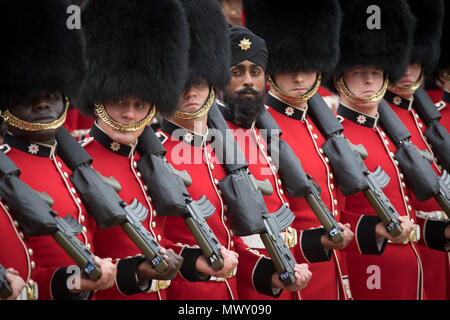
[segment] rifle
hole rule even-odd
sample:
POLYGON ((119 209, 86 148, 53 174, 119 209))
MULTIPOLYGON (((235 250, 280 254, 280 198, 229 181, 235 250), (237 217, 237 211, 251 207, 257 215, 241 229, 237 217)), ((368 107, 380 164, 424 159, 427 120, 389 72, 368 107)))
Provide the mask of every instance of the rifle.
POLYGON ((13 291, 8 280, 6 278, 6 274, 7 272, 5 268, 0 264, 0 298, 5 299, 6 299, 12 295, 13 291))
POLYGON ((222 164, 228 175, 219 182, 218 186, 221 191, 229 213, 233 230, 238 237, 253 234, 259 234, 270 256, 281 281, 287 286, 296 282, 294 267, 296 263, 295 259, 279 233, 291 224, 295 217, 291 210, 285 204, 276 212, 270 215, 263 198, 261 190, 267 191, 267 187, 255 182, 255 178, 250 174, 246 160, 235 139, 231 134, 227 134, 229 129, 215 102, 209 111, 208 118, 209 126, 217 131, 216 141, 221 148, 223 159, 222 164), (230 155, 234 154, 235 158, 231 159, 230 155))
POLYGON ((190 185, 192 181, 189 175, 186 171, 181 172, 176 170, 168 162, 165 156, 166 151, 151 127, 147 127, 139 138, 137 149, 142 158, 138 162, 138 168, 148 188, 148 192, 150 195, 158 213, 163 216, 181 216, 184 220, 186 225, 200 247, 208 262, 214 270, 219 270, 223 268, 224 264, 224 260, 220 252, 221 245, 217 238, 205 220, 213 215, 215 208, 209 200, 203 195, 199 200, 194 201, 185 187, 190 185))
POLYGON ((398 218, 399 214, 382 190, 388 183, 390 179, 388 175, 379 167, 372 173, 364 163, 362 159, 368 155, 362 146, 353 146, 345 137, 343 133, 344 129, 328 106, 320 95, 317 92, 308 102, 309 109, 311 117, 327 140, 322 148, 332 167, 338 184, 344 196, 348 196, 362 191, 364 195, 370 203, 378 216, 384 223, 389 233, 394 237, 398 236, 402 231, 398 218))
POLYGON ((167 270, 168 264, 160 254, 161 246, 141 223, 146 217, 149 211, 135 198, 130 205, 123 201, 117 193, 117 183, 115 188, 108 183, 106 179, 93 169, 91 165, 93 161, 86 151, 71 135, 66 129, 61 127, 56 134, 58 155, 68 166, 72 170, 71 181, 81 198, 88 212, 102 229, 120 225, 124 231, 159 273, 167 270))
POLYGON ((414 94, 413 107, 420 117, 426 124, 427 128, 424 134, 427 138, 427 140, 432 146, 435 154, 440 163, 447 172, 450 170, 450 135, 447 130, 440 123, 441 116, 437 109, 423 87, 421 85, 414 94))
POLYGON ((448 174, 445 169, 441 177, 436 174, 430 164, 420 152, 417 146, 413 145, 410 140, 411 136, 407 129, 395 113, 389 106, 386 101, 382 100, 379 105, 380 123, 384 130, 397 147, 398 149, 395 154, 395 158, 398 162, 409 188, 412 190, 418 201, 424 201, 434 197, 444 212, 450 216, 450 186, 448 174))
MULTIPOLYGON (((57 217, 57 212, 51 209, 48 203, 41 198, 38 193, 33 190, 19 178, 20 172, 14 163, 2 152, 0 152, 0 195, 9 207, 11 212, 15 219, 19 222, 24 233, 29 236, 39 236, 52 235, 56 241, 86 274, 91 280, 95 281, 99 279, 102 275, 100 268, 95 263, 93 254, 76 236, 82 231, 82 227, 73 217, 69 215, 64 218, 57 217)), ((47 199, 52 199, 48 195, 47 199)))
POLYGON ((278 169, 278 173, 283 185, 290 196, 297 197, 303 197, 327 232, 328 237, 337 243, 343 240, 343 233, 336 221, 333 215, 320 197, 320 192, 313 182, 313 178, 305 173, 300 161, 291 148, 281 137, 281 130, 278 125, 268 111, 265 109, 256 122, 256 126, 260 129, 267 130, 266 140, 268 153, 275 159, 279 159, 278 169))

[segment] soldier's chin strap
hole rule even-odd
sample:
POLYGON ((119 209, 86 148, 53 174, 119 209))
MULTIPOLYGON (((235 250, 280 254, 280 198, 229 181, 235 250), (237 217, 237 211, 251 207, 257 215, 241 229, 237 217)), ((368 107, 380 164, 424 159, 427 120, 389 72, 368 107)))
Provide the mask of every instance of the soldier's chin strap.
POLYGON ((335 85, 335 86, 340 93, 344 95, 349 99, 357 103, 368 103, 377 102, 381 100, 385 94, 388 87, 389 81, 387 76, 385 73, 384 78, 384 80, 382 88, 376 93, 373 95, 369 97, 365 98, 358 97, 352 93, 350 89, 347 86, 344 81, 343 76, 341 76, 336 80, 335 85))
POLYGON ((392 89, 400 90, 415 91, 422 85, 424 77, 424 74, 423 69, 417 81, 409 85, 405 86, 399 85, 400 84, 394 85, 390 85, 389 88, 392 89))
POLYGON ((302 95, 296 97, 292 96, 289 95, 282 90, 282 89, 278 87, 274 80, 273 81, 272 75, 267 75, 267 80, 273 90, 283 97, 287 102, 291 103, 308 101, 317 91, 318 90, 321 83, 322 77, 322 76, 321 72, 317 73, 317 77, 315 83, 311 89, 309 91, 302 95))
POLYGON ((1 112, 0 116, 9 126, 17 128, 23 131, 27 131, 31 132, 42 131, 55 130, 59 128, 63 125, 65 121, 67 116, 67 112, 70 104, 68 99, 66 96, 65 101, 64 111, 59 118, 49 123, 45 123, 31 122, 26 121, 19 118, 14 115, 7 109, 1 112))

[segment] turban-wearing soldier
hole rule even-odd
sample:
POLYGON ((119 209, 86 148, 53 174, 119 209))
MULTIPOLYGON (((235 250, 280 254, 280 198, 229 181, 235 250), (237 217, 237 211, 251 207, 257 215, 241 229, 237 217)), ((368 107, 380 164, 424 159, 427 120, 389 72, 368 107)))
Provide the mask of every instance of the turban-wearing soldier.
MULTIPOLYGON (((76 98, 86 67, 84 57, 84 40, 81 30, 69 30, 66 25, 67 11, 70 1, 49 0, 40 2, 18 1, 0 1, 1 29, 1 39, 9 44, 3 48, 0 54, 2 77, 0 81, 0 103, 2 110, 2 116, 6 126, 4 151, 21 172, 20 178, 34 190, 47 193, 54 201, 53 209, 57 212, 59 217, 72 217, 83 226, 78 238, 88 249, 94 251, 92 226, 87 218, 86 210, 75 193, 72 185, 68 178, 70 171, 55 152, 56 146, 55 133, 64 123, 69 103, 76 98)), ((66 281, 71 274, 67 269, 75 263, 66 252, 49 236, 25 237, 19 224, 15 221, 11 223, 1 223, 2 236, 8 235, 19 237, 20 245, 7 245, 7 250, 18 250, 14 259, 26 259, 26 268, 17 267, 29 285, 32 278, 37 284, 38 292, 33 292, 34 287, 29 287, 29 296, 36 295, 41 299, 81 299, 91 297, 93 290, 104 289, 113 286, 117 267, 109 261, 97 259, 103 273, 98 282, 82 277, 79 288, 69 288, 66 281), (5 230, 12 227, 14 232, 5 230)), ((7 207, 3 208, 10 222, 12 217, 7 207)))
MULTIPOLYGON (((332 169, 323 154, 320 147, 325 141, 317 126, 309 117, 307 102, 318 90, 322 76, 326 76, 333 69, 339 55, 338 44, 339 26, 342 19, 338 1, 305 2, 300 11, 287 1, 243 1, 243 8, 247 28, 266 41, 269 55, 266 75, 270 86, 265 102, 269 112, 282 131, 282 138, 292 149, 299 160, 306 174, 311 175, 321 189, 321 197, 324 204, 336 221, 340 220, 340 205, 337 199, 337 187, 332 169), (321 21, 320 29, 315 21, 321 21)), ((297 245, 294 250, 296 261, 308 263, 313 276, 307 287, 300 292, 300 299, 352 299, 345 263, 341 251, 333 250, 334 245, 327 241, 327 233, 305 198, 286 195, 290 208, 295 215, 295 219, 291 227, 297 231, 297 245)), ((344 248, 348 241, 344 241, 344 248)))
MULTIPOLYGON (((143 157, 137 150, 138 140, 155 115, 156 110, 162 114, 170 114, 176 106, 177 98, 181 92, 187 72, 189 37, 188 27, 181 4, 176 0, 160 0, 147 2, 135 0, 123 0, 111 2, 102 0, 89 0, 84 3, 82 9, 82 20, 87 42, 87 56, 89 67, 80 102, 78 106, 83 113, 95 119, 88 137, 81 143, 93 159, 93 167, 106 177, 113 176, 121 186, 119 197, 129 205, 135 198, 149 211, 142 224, 157 242, 164 248, 163 232, 165 217, 157 215, 150 197, 147 192, 148 188, 136 163, 143 157)), ((127 287, 127 296, 118 288, 112 288, 97 295, 102 299, 126 299, 151 300, 166 299, 167 288, 181 266, 183 259, 171 250, 161 250, 168 263, 167 271, 160 272, 143 256, 136 245, 119 226, 103 229, 97 226, 94 242, 100 256, 121 259, 129 256, 134 257, 134 263, 128 263, 129 267, 135 269, 139 282, 133 287, 127 287), (147 286, 142 283, 153 279, 147 286)), ((123 279, 130 274, 118 273, 118 280, 123 279)))
MULTIPOLYGON (((397 84, 392 84, 387 90, 384 98, 405 125, 411 134, 411 142, 420 149, 430 152, 435 158, 432 166, 439 177, 442 173, 442 168, 438 161, 430 142, 425 136, 428 124, 423 116, 419 116, 419 110, 416 105, 418 98, 414 96, 415 91, 422 85, 424 76, 434 71, 439 60, 441 31, 444 12, 443 1, 439 0, 413 0, 407 1, 417 22, 414 33, 414 44, 407 69, 397 84)), ((448 258, 446 253, 439 252, 420 245, 424 272, 424 286, 429 299, 446 299, 448 266, 448 258)), ((418 201, 416 197, 412 196, 411 202, 416 211, 416 215, 421 219, 432 217, 436 219, 446 219, 435 198, 427 201, 418 201)))
MULTIPOLYGON (((352 290, 356 299, 422 299, 427 297, 423 287, 424 271, 418 243, 420 237, 418 223, 411 199, 411 190, 407 188, 404 173, 399 165, 400 159, 395 158, 398 147, 383 124, 388 120, 380 116, 380 106, 389 82, 394 84, 398 82, 407 68, 410 51, 413 46, 414 17, 406 1, 340 1, 344 15, 340 41, 341 57, 335 71, 334 84, 329 86, 339 92, 340 102, 337 113, 342 119, 342 124, 346 138, 353 144, 363 144, 369 154, 363 162, 372 173, 379 165, 390 178, 387 184, 382 190, 399 215, 398 219, 402 230, 397 234, 391 235, 375 212, 367 199, 360 193, 343 198, 342 220, 359 225, 364 218, 372 220, 375 230, 369 230, 363 235, 355 230, 358 245, 362 242, 362 238, 371 236, 380 241, 379 245, 366 251, 360 246, 348 246, 347 259, 352 290), (367 29, 367 7, 374 4, 379 7, 382 14, 382 29, 367 29)), ((440 234, 429 234, 424 232, 424 237, 436 236, 440 238, 440 234)))
MULTIPOLYGON (((264 195, 264 199, 269 212, 275 212, 284 204, 289 204, 282 181, 273 167, 272 160, 269 154, 264 129, 260 132, 255 122, 265 109, 264 103, 265 91, 265 71, 267 66, 268 52, 263 39, 257 36, 249 30, 243 27, 231 27, 230 32, 230 40, 232 57, 230 67, 232 78, 227 88, 223 98, 224 104, 222 112, 228 124, 245 155, 248 162, 250 172, 259 180, 269 179, 274 191, 271 195, 264 195)), ((294 241, 287 241, 294 255, 301 253, 299 248, 309 248, 306 244, 313 240, 315 231, 302 231, 290 227, 283 233, 286 239, 290 238, 294 241), (297 244, 298 240, 303 241, 305 244, 297 244), (299 232, 303 235, 298 237, 299 232)), ((245 244, 253 250, 257 250, 263 255, 268 256, 268 252, 257 234, 243 237, 245 244)), ((244 299, 259 299, 264 298, 256 292, 240 285, 238 281, 239 298, 244 299)), ((279 299, 299 299, 301 292, 290 292, 286 290, 279 299)), ((346 238, 342 243, 348 243, 352 238, 352 232, 348 229, 346 238)), ((322 246, 319 242, 317 247, 310 250, 324 251, 322 246)), ((323 236, 323 240, 327 242, 327 237, 323 236)), ((311 254, 306 251, 305 255, 311 254)))
MULTIPOLYGON (((206 220, 221 245, 221 252, 224 259, 224 266, 216 271, 207 263, 205 257, 196 245, 194 238, 189 232, 180 217, 167 217, 165 235, 175 244, 174 248, 184 257, 185 270, 181 269, 179 277, 174 279, 168 293, 169 299, 239 299, 236 272, 240 274, 239 281, 241 285, 271 296, 279 296, 279 289, 274 290, 272 280, 275 270, 271 260, 247 249, 240 238, 235 235, 231 227, 230 210, 219 188, 219 182, 226 177, 225 167, 218 157, 218 152, 209 138, 211 130, 208 118, 211 107, 216 107, 215 93, 224 88, 230 80, 229 66, 230 58, 228 27, 221 9, 217 2, 212 0, 184 0, 183 3, 191 31, 191 46, 189 54, 189 76, 184 91, 180 96, 177 109, 174 115, 164 120, 159 134, 167 151, 166 157, 176 170, 186 170, 192 178, 192 184, 187 189, 194 201, 205 195, 216 209, 213 215, 206 220)), ((301 284, 306 284, 310 274, 302 270, 305 276, 301 284)))

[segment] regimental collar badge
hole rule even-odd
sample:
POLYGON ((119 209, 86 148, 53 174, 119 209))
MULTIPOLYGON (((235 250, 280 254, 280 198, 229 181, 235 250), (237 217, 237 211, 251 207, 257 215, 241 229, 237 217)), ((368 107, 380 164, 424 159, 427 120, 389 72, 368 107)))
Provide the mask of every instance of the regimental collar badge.
POLYGON ((203 147, 211 142, 212 137, 209 130, 207 132, 205 136, 200 135, 193 132, 165 119, 164 120, 161 126, 161 130, 168 135, 172 136, 176 140, 178 140, 196 147, 203 147))
POLYGON ((406 99, 394 94, 391 91, 387 90, 385 94, 384 99, 390 103, 396 106, 406 110, 410 110, 412 103, 413 100, 406 99))
POLYGON ((290 105, 287 104, 275 97, 269 92, 269 93, 266 97, 265 101, 265 105, 266 105, 277 111, 282 114, 290 118, 303 121, 305 120, 307 116, 308 106, 305 107, 305 109, 301 109, 295 108, 290 105))
POLYGON ((367 115, 361 113, 346 106, 341 103, 338 107, 337 111, 338 115, 342 116, 342 117, 360 125, 365 127, 372 128, 376 128, 378 125, 378 116, 374 117, 367 115))
POLYGON ((251 48, 251 44, 252 44, 249 39, 244 38, 240 41, 239 46, 240 47, 242 51, 246 51, 251 48))
POLYGON ((4 139, 4 143, 10 146, 10 147, 18 149, 31 155, 50 158, 55 154, 56 147, 56 143, 53 145, 44 144, 30 141, 19 138, 10 134, 11 133, 6 133, 4 139))
POLYGON ((91 128, 89 135, 95 139, 98 143, 112 152, 118 154, 122 156, 131 157, 135 151, 136 143, 131 146, 129 145, 122 144, 118 142, 113 140, 102 130, 98 127, 97 123, 94 123, 91 128))

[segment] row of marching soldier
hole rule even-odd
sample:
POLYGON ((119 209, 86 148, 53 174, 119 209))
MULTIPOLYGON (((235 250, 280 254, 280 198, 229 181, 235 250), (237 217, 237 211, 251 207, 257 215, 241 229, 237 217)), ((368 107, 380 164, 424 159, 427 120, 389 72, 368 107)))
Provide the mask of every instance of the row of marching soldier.
POLYGON ((450 54, 448 41, 450 6, 442 0, 307 1, 299 8, 290 1, 242 0, 242 26, 229 26, 217 0, 85 0, 81 7, 81 28, 68 28, 69 0, 20 1, 0 0, 0 33, 5 45, 0 54, 0 100, 3 140, 0 155, 0 299, 131 300, 335 300, 366 299, 397 300, 448 299, 450 295, 450 175, 450 54), (429 93, 423 87, 426 76, 437 74, 443 90, 429 93), (68 123, 79 116, 93 125, 84 134, 68 123), (370 6, 379 17, 378 26, 368 23, 370 6), (330 108, 325 99, 336 98, 337 108, 330 108))

